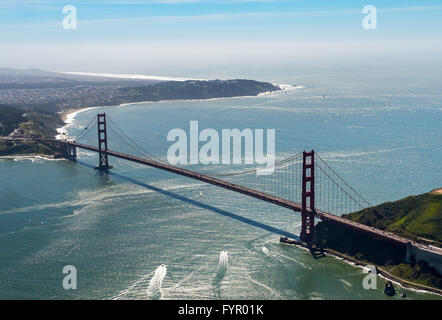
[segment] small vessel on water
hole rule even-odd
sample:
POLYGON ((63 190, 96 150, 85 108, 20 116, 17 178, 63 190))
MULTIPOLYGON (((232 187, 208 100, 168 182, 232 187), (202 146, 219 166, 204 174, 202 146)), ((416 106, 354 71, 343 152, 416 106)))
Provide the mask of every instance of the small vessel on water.
POLYGON ((389 296, 394 296, 396 292, 395 291, 394 287, 391 281, 387 281, 384 291, 385 294, 389 296))

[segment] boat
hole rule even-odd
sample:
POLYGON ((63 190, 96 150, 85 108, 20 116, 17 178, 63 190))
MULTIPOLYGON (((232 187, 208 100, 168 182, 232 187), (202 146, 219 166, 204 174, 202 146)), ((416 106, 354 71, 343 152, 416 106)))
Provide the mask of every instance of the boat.
POLYGON ((395 291, 394 287, 391 281, 388 281, 386 284, 384 291, 384 295, 385 294, 389 296, 394 296, 396 292, 395 291))

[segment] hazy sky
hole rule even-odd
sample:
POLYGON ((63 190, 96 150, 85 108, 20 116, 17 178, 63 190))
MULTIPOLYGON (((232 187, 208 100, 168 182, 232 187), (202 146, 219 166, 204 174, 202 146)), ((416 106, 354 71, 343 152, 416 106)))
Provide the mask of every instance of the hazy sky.
POLYGON ((442 54, 442 2, 438 1, 422 0, 342 1, 318 0, 278 1, 229 0, 225 1, 209 0, 168 0, 164 1, 122 0, 95 1, 91 0, 28 0, 0 0, 0 67, 28 68, 34 67, 52 70, 108 72, 140 72, 165 70, 171 75, 171 68, 183 67, 201 69, 208 66, 214 67, 294 63, 309 64, 383 62, 400 61, 404 63, 412 63, 418 61, 440 63, 442 54), (362 10, 365 5, 374 5, 377 10, 377 29, 367 31, 361 26, 365 15, 362 10), (77 30, 65 30, 61 24, 65 16, 61 10, 67 5, 74 5, 77 11, 77 30))

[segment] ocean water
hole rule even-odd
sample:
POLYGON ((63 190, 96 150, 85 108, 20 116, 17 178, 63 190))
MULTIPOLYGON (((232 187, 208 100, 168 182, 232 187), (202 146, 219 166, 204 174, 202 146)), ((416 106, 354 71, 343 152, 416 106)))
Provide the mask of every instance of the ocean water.
MULTIPOLYGON (((101 175, 93 169, 97 161, 96 155, 80 151, 78 162, 52 161, 36 158, 0 159, 0 299, 402 299, 383 295, 385 279, 377 278, 377 290, 365 290, 361 284, 365 275, 362 269, 331 257, 315 260, 306 250, 279 244, 279 235, 258 227, 251 220, 296 234, 300 233, 300 217, 296 213, 222 189, 151 168, 111 158, 112 172, 108 175, 101 175), (75 266, 77 273, 77 290, 64 290, 62 269, 67 265, 75 266)), ((198 120, 200 129, 259 128, 276 130, 276 154, 281 158, 300 151, 314 149, 361 194, 374 204, 422 193, 442 186, 442 80, 441 72, 427 69, 425 74, 405 67, 392 68, 389 72, 362 67, 358 70, 351 69, 302 71, 291 68, 248 72, 244 77, 303 87, 256 97, 191 101, 176 101, 135 104, 91 109, 78 114, 64 130, 75 137, 97 112, 106 112, 121 129, 151 153, 165 156, 169 143, 166 139, 168 131, 174 128, 188 129, 190 120, 198 120)), ((432 294, 407 290, 407 299, 440 299, 432 294)), ((214 78, 209 72, 187 76, 201 78, 214 78)), ((226 70, 220 77, 237 77, 237 73, 226 70)), ((201 170, 222 171, 222 166, 206 168, 202 165, 201 170)), ((95 136, 86 136, 86 142, 95 144, 95 136)))

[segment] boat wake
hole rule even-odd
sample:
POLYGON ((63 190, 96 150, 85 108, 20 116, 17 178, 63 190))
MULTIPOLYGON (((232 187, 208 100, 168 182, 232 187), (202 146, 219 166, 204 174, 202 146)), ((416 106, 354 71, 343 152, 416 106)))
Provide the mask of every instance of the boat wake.
POLYGON ((221 283, 226 274, 228 267, 228 257, 227 250, 223 250, 220 254, 219 259, 219 264, 217 273, 213 281, 214 296, 218 299, 221 299, 221 283))
POLYGON ((158 267, 155 271, 154 275, 151 279, 147 291, 147 295, 149 299, 153 300, 157 300, 161 298, 162 292, 161 290, 162 282, 167 272, 167 266, 163 264, 162 265, 158 267))
POLYGON ((261 250, 264 254, 268 256, 270 253, 268 248, 263 245, 261 248, 261 250))
POLYGON ((220 254, 219 262, 219 266, 218 271, 216 277, 220 281, 223 279, 227 271, 228 267, 228 257, 227 250, 223 250, 220 254))
POLYGON ((152 272, 150 273, 145 275, 141 277, 141 278, 134 282, 127 288, 121 291, 115 296, 111 299, 114 300, 118 300, 125 299, 132 294, 139 285, 144 283, 148 277, 149 278, 152 274, 152 272))

